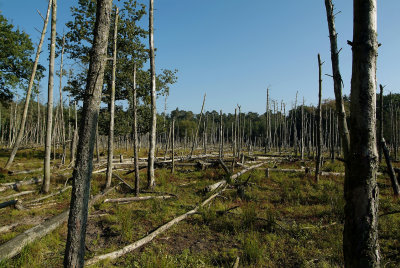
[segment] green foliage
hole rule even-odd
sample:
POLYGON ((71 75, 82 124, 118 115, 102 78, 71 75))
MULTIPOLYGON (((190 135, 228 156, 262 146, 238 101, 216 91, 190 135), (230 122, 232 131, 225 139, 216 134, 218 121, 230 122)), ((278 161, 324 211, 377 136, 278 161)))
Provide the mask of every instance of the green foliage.
MULTIPOLYGON (((32 56, 34 52, 34 47, 29 35, 19 29, 14 27, 4 16, 0 14, 0 94, 0 101, 4 104, 10 101, 13 96, 13 90, 17 88, 25 88, 27 87, 33 66, 32 56)), ((43 77, 44 67, 40 65, 38 65, 37 71, 35 79, 38 81, 43 77)))

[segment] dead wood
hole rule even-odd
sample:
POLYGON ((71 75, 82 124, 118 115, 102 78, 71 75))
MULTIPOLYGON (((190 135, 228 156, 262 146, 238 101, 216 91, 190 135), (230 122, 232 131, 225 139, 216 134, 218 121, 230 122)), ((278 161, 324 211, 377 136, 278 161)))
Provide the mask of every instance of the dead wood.
POLYGON ((28 185, 36 183, 40 183, 42 182, 42 178, 41 177, 39 178, 35 178, 28 180, 20 181, 0 187, 0 192, 4 191, 8 189, 11 189, 18 190, 18 188, 24 185, 28 185))
MULTIPOLYGON (((0 261, 13 257, 20 253, 23 248, 30 243, 44 236, 52 231, 68 220, 69 208, 63 212, 53 217, 48 220, 29 229, 10 240, 0 246, 0 261)), ((103 192, 98 194, 91 199, 89 203, 89 207, 91 206, 104 196, 116 188, 112 187, 103 192)))
POLYGON ((164 232, 170 228, 174 225, 185 219, 191 215, 195 214, 200 208, 206 205, 211 202, 214 198, 223 192, 227 188, 225 187, 218 192, 212 195, 200 204, 193 209, 177 217, 165 224, 161 226, 155 230, 145 237, 137 241, 132 244, 128 245, 121 249, 107 254, 96 256, 86 262, 86 265, 92 265, 102 260, 108 259, 112 260, 122 256, 148 243, 160 234, 164 232))
POLYGON ((0 198, 0 201, 10 199, 21 196, 30 194, 36 192, 33 190, 29 190, 31 191, 25 191, 18 193, 3 197, 0 198))
POLYGON ((154 199, 168 199, 173 197, 175 196, 167 195, 164 195, 160 196, 146 196, 130 197, 111 199, 106 199, 105 198, 104 203, 125 203, 139 201, 154 199))
POLYGON ((63 188, 58 191, 57 191, 53 193, 36 199, 29 202, 27 203, 31 204, 36 203, 49 198, 62 193, 71 188, 73 187, 71 186, 67 186, 63 188))

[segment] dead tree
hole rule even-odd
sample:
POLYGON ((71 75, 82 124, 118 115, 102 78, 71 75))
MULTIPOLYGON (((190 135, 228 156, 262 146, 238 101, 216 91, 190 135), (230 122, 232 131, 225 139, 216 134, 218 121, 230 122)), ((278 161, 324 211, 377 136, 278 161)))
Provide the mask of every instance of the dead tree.
POLYGON ((198 123, 196 129, 195 136, 192 143, 192 147, 191 149, 190 156, 191 158, 193 154, 197 143, 198 134, 201 122, 203 114, 204 104, 205 104, 206 94, 204 94, 202 106, 198 123))
POLYGON ((149 0, 149 54, 150 58, 151 80, 151 86, 150 84, 151 90, 151 127, 149 141, 148 166, 147 172, 148 178, 147 187, 152 189, 155 185, 154 166, 155 158, 156 136, 157 113, 156 112, 156 79, 155 66, 154 43, 154 33, 153 22, 154 0, 149 0))
POLYGON ((334 17, 332 0, 325 0, 325 5, 326 9, 329 32, 330 43, 331 49, 331 56, 335 97, 336 111, 338 118, 338 126, 341 140, 344 159, 347 159, 349 150, 350 142, 350 138, 347 124, 346 115, 342 93, 342 88, 343 82, 341 76, 339 65, 339 53, 337 45, 337 35, 335 25, 335 17, 334 17))
POLYGON ((376 64, 378 47, 377 38, 377 0, 354 0, 354 16, 353 41, 348 43, 352 46, 353 56, 350 109, 350 153, 347 160, 348 167, 346 171, 344 188, 345 202, 345 218, 343 244, 345 267, 380 267, 380 258, 378 240, 378 192, 377 178, 378 156, 376 142, 376 64))
POLYGON ((108 150, 107 161, 106 184, 106 188, 110 187, 112 179, 113 160, 114 126, 115 101, 115 88, 116 72, 117 50, 117 39, 118 21, 119 11, 117 7, 115 12, 114 31, 114 36, 113 55, 112 78, 111 86, 110 103, 110 120, 108 140, 108 150))
POLYGON ((8 160, 5 166, 5 170, 6 169, 10 168, 11 164, 12 164, 19 147, 24 135, 26 121, 30 100, 32 89, 34 82, 35 77, 38 64, 39 58, 45 35, 49 19, 52 0, 49 0, 47 12, 44 21, 43 27, 39 44, 37 48, 35 60, 30 78, 27 92, 25 100, 24 108, 19 131, 15 142, 14 143, 12 151, 8 160))
POLYGON ((88 206, 90 191, 90 185, 93 166, 93 155, 95 139, 95 131, 98 119, 106 60, 106 55, 108 41, 112 0, 97 0, 97 7, 96 20, 94 28, 94 36, 93 45, 90 56, 90 60, 82 115, 79 132, 78 152, 75 167, 73 174, 73 185, 68 223, 68 231, 66 247, 64 259, 64 267, 83 267, 84 263, 85 243, 86 226, 88 214, 88 206))
POLYGON ((322 65, 320 57, 320 54, 318 54, 319 77, 319 92, 318 96, 319 98, 317 114, 317 151, 316 164, 315 177, 315 181, 318 182, 320 173, 322 157, 321 145, 322 143, 322 108, 321 110, 322 101, 321 103, 322 97, 322 65))
POLYGON ((133 140, 134 160, 135 180, 135 195, 138 196, 139 194, 139 183, 140 179, 138 151, 138 141, 137 120, 137 99, 136 78, 136 63, 134 63, 133 78, 133 99, 132 103, 133 109, 133 140))
POLYGON ((44 177, 43 181, 42 192, 48 193, 50 188, 50 180, 51 174, 50 169, 51 151, 52 131, 53 109, 53 97, 54 75, 55 49, 56 37, 56 20, 57 4, 57 0, 52 0, 52 8, 51 31, 51 35, 50 58, 49 67, 48 90, 47 117, 46 124, 45 154, 44 165, 44 177))
POLYGON ((175 169, 175 138, 175 119, 172 120, 172 124, 171 129, 172 129, 171 142, 171 155, 172 163, 171 172, 174 173, 175 169))

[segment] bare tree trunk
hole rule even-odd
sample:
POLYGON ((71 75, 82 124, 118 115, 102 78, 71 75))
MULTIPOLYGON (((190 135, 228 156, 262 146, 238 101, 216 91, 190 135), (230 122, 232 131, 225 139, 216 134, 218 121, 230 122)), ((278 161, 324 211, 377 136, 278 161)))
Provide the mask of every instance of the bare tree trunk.
POLYGON ((202 118, 203 114, 204 105, 205 103, 206 95, 205 93, 203 100, 200 116, 198 124, 197 124, 195 136, 193 140, 192 146, 190 154, 190 157, 192 157, 194 151, 197 144, 197 142, 198 134, 202 118))
POLYGON ((108 140, 108 152, 107 163, 106 184, 105 188, 110 188, 112 179, 113 159, 113 154, 114 132, 114 123, 115 101, 115 88, 116 72, 117 50, 117 37, 119 9, 117 7, 115 12, 114 33, 114 39, 113 56, 112 79, 111 91, 110 102, 110 120, 108 140))
POLYGON ((149 36, 150 58, 151 80, 151 106, 152 116, 150 136, 149 142, 148 167, 147 171, 148 179, 147 187, 152 189, 155 185, 154 166, 155 157, 156 137, 157 112, 156 114, 156 81, 155 66, 154 43, 154 31, 153 24, 154 0, 149 0, 149 36))
POLYGON ((65 127, 63 110, 63 106, 62 87, 63 67, 64 45, 65 47, 65 35, 63 35, 62 48, 61 56, 60 71, 60 82, 59 86, 60 104, 60 120, 62 135, 62 162, 60 162, 64 165, 65 164, 66 152, 65 132, 65 127))
POLYGON ((174 152, 175 148, 175 120, 173 117, 172 124, 172 134, 171 139, 172 147, 171 145, 172 153, 171 151, 172 165, 171 172, 174 173, 175 169, 175 150, 174 152))
POLYGON ((134 64, 133 79, 133 140, 134 160, 135 180, 135 195, 138 196, 139 194, 139 184, 140 178, 138 152, 138 141, 137 120, 137 99, 136 78, 136 63, 134 64))
POLYGON ((348 160, 348 169, 346 170, 344 190, 346 203, 345 208, 345 218, 343 244, 345 267, 380 267, 380 258, 378 240, 378 188, 376 179, 378 163, 378 158, 376 142, 376 93, 376 65, 378 45, 377 40, 377 5, 376 0, 354 0, 354 18, 353 41, 348 43, 352 45, 353 57, 351 88, 350 125, 350 152, 348 160))
POLYGON ((342 80, 339 65, 339 52, 337 46, 337 35, 335 25, 335 20, 333 12, 334 6, 333 8, 332 0, 325 0, 325 5, 326 9, 329 32, 330 43, 331 47, 331 57, 333 74, 334 88, 336 108, 336 112, 338 117, 339 131, 341 138, 344 159, 347 159, 349 153, 350 139, 347 123, 346 116, 342 94, 342 80))
POLYGON ((79 132, 78 154, 74 171, 73 172, 73 187, 71 195, 70 211, 68 222, 68 233, 64 261, 64 267, 83 267, 84 263, 85 244, 85 240, 91 177, 93 166, 93 156, 95 137, 95 133, 100 105, 103 83, 104 71, 106 63, 107 53, 106 55, 108 41, 110 22, 110 16, 112 4, 112 0, 98 0, 97 5, 96 20, 95 24, 93 46, 91 51, 89 68, 82 115, 79 132))
POLYGON ((75 156, 78 139, 78 130, 77 115, 77 111, 76 102, 74 102, 75 122, 75 126, 73 135, 73 139, 71 145, 71 158, 70 165, 75 165, 75 156))
POLYGON ((18 148, 23 138, 28 110, 29 106, 30 99, 36 73, 38 63, 40 54, 44 39, 49 19, 52 0, 49 0, 46 16, 43 27, 39 44, 37 48, 35 60, 32 71, 27 92, 25 100, 25 103, 22 117, 19 132, 16 140, 13 146, 13 148, 9 158, 5 166, 5 169, 11 168, 10 167, 18 150, 18 148))
POLYGON ((43 181, 42 192, 48 193, 50 188, 50 180, 51 174, 50 170, 51 150, 52 133, 53 99, 54 73, 55 50, 56 36, 56 18, 57 4, 57 0, 52 0, 52 9, 51 32, 50 60, 49 67, 48 94, 47 115, 46 133, 45 148, 44 171, 44 177, 43 181))
POLYGON ((319 95, 318 93, 319 98, 317 114, 317 154, 316 163, 315 178, 316 182, 318 182, 320 173, 321 165, 321 159, 322 153, 321 149, 322 139, 322 111, 321 107, 322 101, 321 103, 322 97, 322 65, 320 57, 320 54, 318 54, 319 77, 319 95))

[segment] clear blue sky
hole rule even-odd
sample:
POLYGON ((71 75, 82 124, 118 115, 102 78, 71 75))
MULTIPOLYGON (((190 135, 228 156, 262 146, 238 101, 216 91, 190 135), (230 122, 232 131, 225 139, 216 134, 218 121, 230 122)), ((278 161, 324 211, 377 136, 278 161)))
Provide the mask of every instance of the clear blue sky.
MULTIPOLYGON (((300 100, 304 97, 306 104, 317 103, 318 76, 317 53, 320 53, 324 62, 323 73, 331 73, 328 31, 325 12, 324 0, 303 1, 243 0, 155 0, 155 44, 158 50, 156 57, 156 64, 158 71, 162 68, 179 69, 178 82, 172 86, 167 105, 169 111, 176 108, 200 112, 202 97, 207 92, 206 110, 222 110, 226 112, 233 112, 236 104, 242 105, 242 111, 265 112, 266 88, 270 85, 270 97, 279 102, 283 100, 290 108, 298 90, 300 100)), ((377 78, 379 83, 387 85, 386 90, 399 93, 400 85, 400 30, 400 0, 384 0, 378 2, 378 40, 382 45, 379 50, 377 78)), ((32 36, 34 42, 38 43, 39 35, 35 28, 41 29, 43 23, 36 12, 37 8, 44 14, 47 6, 47 0, 0 0, 0 9, 3 15, 32 36)), ((339 47, 343 49, 340 55, 345 94, 349 94, 351 71, 351 49, 345 42, 352 39, 352 0, 335 0, 336 9, 341 12, 336 19, 339 47)), ((65 22, 70 19, 70 8, 77 0, 58 0, 58 32, 62 32, 65 22)), ((330 77, 323 76, 323 98, 333 98, 333 85, 330 77)), ((47 50, 41 55, 41 63, 47 66, 47 50)), ((163 110, 164 101, 161 97, 158 101, 158 112, 163 110)), ((45 77, 42 90, 47 92, 45 77)), ((42 100, 48 97, 42 92, 42 100)), ((138 1, 147 4, 149 1, 138 1)))

